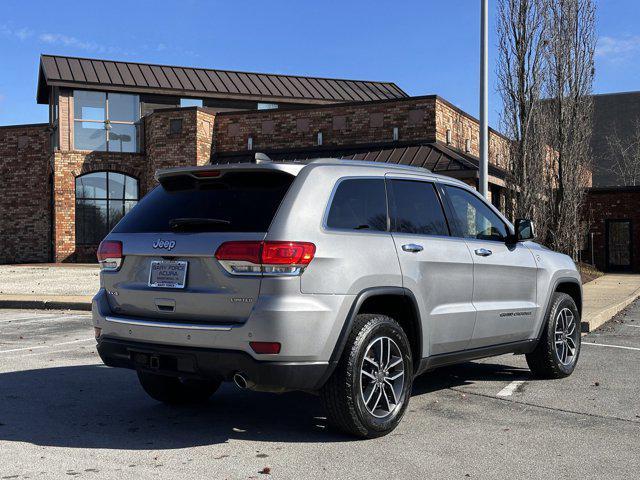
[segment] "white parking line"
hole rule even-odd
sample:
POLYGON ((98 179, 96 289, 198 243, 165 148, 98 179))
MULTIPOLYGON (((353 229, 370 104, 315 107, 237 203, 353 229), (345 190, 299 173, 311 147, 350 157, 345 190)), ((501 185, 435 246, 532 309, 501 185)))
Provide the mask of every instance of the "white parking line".
POLYGON ((28 350, 43 348, 47 348, 46 344, 41 346, 34 346, 21 348, 13 349, 8 350, 0 351, 0 354, 4 353, 8 353, 12 352, 28 350))
POLYGON ((640 325, 634 325, 624 324, 624 326, 635 328, 640 328, 640 325))
POLYGON ((49 316, 51 315, 43 315, 35 317, 32 316, 28 317, 14 318, 7 320, 0 320, 0 324, 4 324, 21 325, 35 322, 39 321, 62 320, 68 321, 73 320, 87 320, 91 317, 87 315, 67 315, 63 316, 57 315, 49 316))
POLYGON ((57 315, 40 315, 42 316, 37 316, 15 317, 11 319, 5 320, 1 320, 0 323, 24 323, 37 320, 52 320, 60 317, 57 315))
POLYGON ((21 351, 37 349, 48 348, 53 348, 59 346, 72 344, 91 341, 95 341, 95 338, 85 338, 87 339, 82 339, 54 344, 50 345, 43 345, 27 347, 6 350, 0 351, 0 354, 21 351))
POLYGON ((591 345, 605 347, 623 349, 629 350, 640 351, 640 348, 616 345, 602 344, 587 342, 582 342, 582 345, 591 345))
POLYGON ((504 397, 511 396, 515 391, 518 387, 525 383, 525 381, 513 381, 505 387, 500 391, 497 394, 498 397, 504 397))
POLYGON ((66 345, 71 344, 85 342, 92 341, 96 342, 95 338, 87 338, 85 339, 79 339, 77 340, 64 342, 53 345, 54 346, 66 345))
POLYGON ((35 356, 52 355, 61 353, 72 352, 76 352, 79 350, 76 348, 73 349, 55 350, 43 352, 34 353, 22 355, 18 355, 14 357, 7 357, 10 358, 19 358, 35 356))

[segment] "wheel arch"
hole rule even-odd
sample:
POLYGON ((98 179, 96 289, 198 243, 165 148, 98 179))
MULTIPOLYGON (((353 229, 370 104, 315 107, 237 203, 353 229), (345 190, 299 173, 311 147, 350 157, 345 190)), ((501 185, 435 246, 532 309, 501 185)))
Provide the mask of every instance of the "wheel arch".
POLYGON ((552 304, 553 294, 557 292, 566 293, 573 298, 581 318, 582 316, 582 287, 580 281, 573 277, 562 277, 556 279, 553 284, 553 288, 549 292, 546 302, 544 318, 540 326, 537 337, 538 342, 541 337, 546 323, 546 319, 552 304))
POLYGON ((581 316, 582 316, 582 290, 580 285, 577 280, 560 279, 556 285, 554 292, 558 292, 567 294, 572 297, 576 305, 581 316))
POLYGON ((361 291, 356 297, 345 320, 329 362, 329 367, 323 379, 323 383, 329 378, 335 369, 343 352, 354 322, 357 315, 363 313, 375 313, 387 315, 395 319, 403 327, 411 345, 414 367, 414 371, 417 371, 423 353, 422 336, 422 327, 419 310, 415 296, 410 290, 402 287, 373 287, 361 291))

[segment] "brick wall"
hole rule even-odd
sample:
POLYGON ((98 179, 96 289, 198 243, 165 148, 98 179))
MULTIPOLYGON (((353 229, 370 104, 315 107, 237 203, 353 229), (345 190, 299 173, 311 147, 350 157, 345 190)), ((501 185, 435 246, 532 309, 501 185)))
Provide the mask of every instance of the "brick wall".
MULTIPOLYGON (((436 139, 441 142, 447 143, 447 131, 450 131, 450 147, 454 148, 460 151, 479 157, 479 124, 477 120, 464 112, 438 97, 436 103, 435 109, 436 121, 436 139)), ((506 166, 508 142, 505 138, 491 130, 489 132, 489 162, 504 168, 506 166)))
POLYGON ((12 263, 45 262, 49 261, 51 244, 50 237, 50 170, 48 158, 49 146, 49 131, 47 125, 0 127, 0 263, 12 263))
MULTIPOLYGON (((469 154, 479 156, 479 126, 477 120, 436 96, 428 96, 397 100, 325 106, 313 108, 224 113, 216 116, 214 147, 217 152, 243 151, 248 149, 248 140, 251 136, 253 150, 271 150, 295 148, 306 148, 316 145, 318 132, 322 132, 323 146, 335 146, 386 142, 393 141, 393 127, 398 128, 398 140, 405 141, 447 142, 447 130, 451 131, 451 147, 465 153, 469 138, 469 154)), ((490 162, 505 167, 507 140, 491 130, 489 138, 490 162)))
POLYGON ((243 151, 247 149, 248 138, 253 137, 253 150, 303 148, 317 145, 317 132, 322 132, 324 146, 335 146, 393 141, 393 128, 398 127, 398 139, 435 141, 435 97, 421 97, 408 100, 373 102, 300 109, 265 110, 253 112, 237 112, 220 114, 216 117, 214 147, 217 152, 243 151))
POLYGON ((145 118, 145 150, 147 157, 146 188, 150 190, 155 184, 154 174, 156 170, 166 168, 195 165, 203 165, 210 162, 213 128, 215 116, 199 108, 193 107, 189 108, 158 110, 145 118), (171 122, 181 122, 179 133, 170 133, 171 122))
MULTIPOLYGON (((617 189, 600 190, 594 189, 588 192, 585 204, 585 221, 589 222, 590 227, 589 232, 593 234, 593 252, 596 265, 603 270, 607 269, 606 248, 606 220, 630 220, 632 232, 631 246, 632 256, 632 270, 640 273, 640 188, 621 188, 617 189)), ((586 260, 590 261, 590 252, 586 260)))

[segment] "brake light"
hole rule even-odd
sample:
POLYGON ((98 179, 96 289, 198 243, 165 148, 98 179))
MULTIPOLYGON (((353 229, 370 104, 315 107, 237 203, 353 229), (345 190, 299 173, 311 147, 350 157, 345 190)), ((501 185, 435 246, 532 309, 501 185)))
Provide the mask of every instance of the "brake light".
POLYGON ((222 173, 218 170, 205 170, 203 171, 198 171, 194 173, 195 176, 199 178, 211 178, 220 177, 222 173))
POLYGON ((274 275, 299 275, 315 256, 315 244, 307 242, 263 241, 234 241, 224 243, 217 249, 215 256, 229 273, 253 275, 259 274, 274 275))
POLYGON ((97 253, 97 258, 102 270, 114 271, 119 269, 121 265, 123 257, 122 252, 122 242, 118 241, 109 241, 105 240, 100 243, 97 253))

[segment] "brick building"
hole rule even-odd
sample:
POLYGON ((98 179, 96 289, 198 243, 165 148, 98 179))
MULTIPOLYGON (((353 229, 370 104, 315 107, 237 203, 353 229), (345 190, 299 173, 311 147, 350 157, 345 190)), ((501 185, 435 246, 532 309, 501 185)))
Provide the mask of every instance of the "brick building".
POLYGON ((585 218, 589 224, 588 246, 585 261, 594 262, 600 269, 610 271, 629 271, 640 272, 640 186, 634 186, 634 179, 624 177, 619 170, 615 168, 615 152, 610 151, 609 140, 614 136, 625 146, 634 149, 634 136, 636 129, 640 128, 640 92, 623 92, 619 93, 593 95, 594 121, 591 148, 593 156, 593 186, 587 194, 585 209, 585 218))
POLYGON ((596 187, 589 189, 585 204, 585 216, 590 226, 588 242, 589 247, 585 261, 593 263, 601 269, 607 271, 627 271, 640 272, 640 248, 638 248, 640 239, 640 187, 635 185, 630 187, 596 187))
MULTIPOLYGON (((418 165, 477 185, 479 132, 477 120, 436 95, 410 97, 393 83, 304 77, 164 66, 55 56, 41 56, 36 101, 49 105, 49 123, 0 127, 0 237, 0 263, 94 261, 97 244, 108 231, 153 186, 155 169, 178 166, 250 161, 258 150, 280 161, 328 156, 418 165)), ((492 202, 499 207, 503 198, 507 138, 492 130, 490 134, 490 192, 492 202)))

